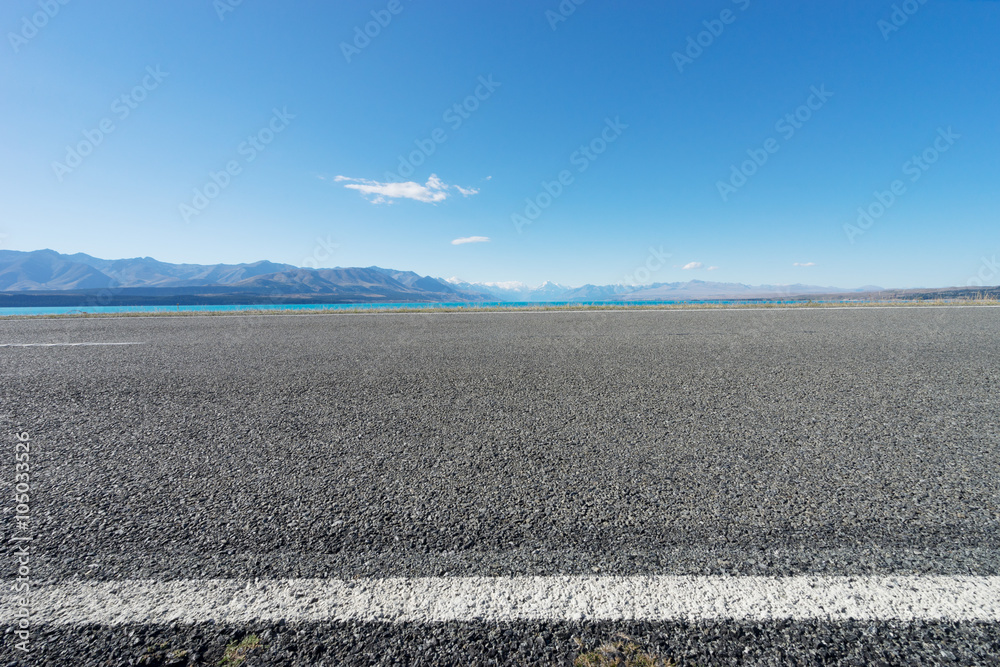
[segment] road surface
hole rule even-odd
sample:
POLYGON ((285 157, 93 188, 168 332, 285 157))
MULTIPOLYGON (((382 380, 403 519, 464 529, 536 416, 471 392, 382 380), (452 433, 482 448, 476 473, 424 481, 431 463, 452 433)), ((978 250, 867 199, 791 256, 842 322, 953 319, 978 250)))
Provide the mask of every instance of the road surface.
POLYGON ((254 633, 262 640, 244 664, 559 664, 624 634, 646 651, 688 664, 987 664, 1000 660, 1000 308, 888 308, 205 316, 0 321, 0 412, 5 543, 1 664, 217 664, 228 645, 254 633), (15 523, 17 433, 30 441, 30 522, 15 523), (18 650, 18 567, 27 567, 31 596, 30 655, 18 650), (26 566, 16 557, 17 537, 32 537, 26 566))

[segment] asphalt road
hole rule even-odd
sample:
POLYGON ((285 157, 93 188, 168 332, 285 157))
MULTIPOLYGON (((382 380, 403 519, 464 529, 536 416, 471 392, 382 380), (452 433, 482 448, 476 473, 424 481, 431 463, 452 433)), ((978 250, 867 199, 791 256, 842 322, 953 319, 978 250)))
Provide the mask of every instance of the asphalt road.
MULTIPOLYGON (((75 582, 459 577, 703 575, 708 576, 997 576, 1000 572, 1000 309, 996 308, 860 309, 398 314, 25 320, 0 320, 0 344, 31 345, 0 348, 0 433, 6 434, 2 484, 7 499, 14 481, 14 432, 28 432, 32 441, 31 578, 39 585, 75 582)), ((145 653, 155 665, 174 646, 202 664, 216 664, 226 644, 253 630, 266 638, 245 664, 433 664, 525 663, 552 664, 624 632, 640 644, 687 664, 989 664, 1000 660, 1000 626, 992 620, 635 620, 379 622, 290 621, 250 627, 217 623, 37 626, 29 659, 5 642, 0 658, 14 664, 130 664, 145 653)), ((6 581, 18 576, 10 556, 0 564, 6 581)))

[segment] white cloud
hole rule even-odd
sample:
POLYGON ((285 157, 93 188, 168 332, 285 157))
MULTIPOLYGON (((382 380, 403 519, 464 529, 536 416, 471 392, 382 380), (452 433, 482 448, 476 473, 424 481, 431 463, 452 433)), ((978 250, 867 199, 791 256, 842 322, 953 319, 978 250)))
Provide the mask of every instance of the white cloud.
POLYGON ((795 262, 792 266, 801 267, 811 267, 816 265, 815 262, 807 262, 803 263, 799 262, 795 262))
POLYGON ((454 189, 464 196, 468 196, 478 194, 478 189, 445 184, 436 174, 432 174, 424 185, 412 181, 406 182, 379 182, 365 179, 353 178, 337 175, 333 181, 345 183, 344 187, 358 191, 373 203, 383 203, 391 199, 409 199, 426 203, 435 203, 446 200, 451 194, 449 190, 454 189))
POLYGON ((710 266, 706 269, 709 271, 712 271, 717 270, 720 268, 717 266, 710 266))
POLYGON ((703 263, 699 262, 690 262, 682 267, 683 270, 692 270, 699 269, 703 268, 703 263))
POLYGON ((458 245, 470 243, 477 243, 490 242, 491 239, 489 237, 481 236, 472 236, 470 237, 458 238, 451 241, 451 245, 458 245))

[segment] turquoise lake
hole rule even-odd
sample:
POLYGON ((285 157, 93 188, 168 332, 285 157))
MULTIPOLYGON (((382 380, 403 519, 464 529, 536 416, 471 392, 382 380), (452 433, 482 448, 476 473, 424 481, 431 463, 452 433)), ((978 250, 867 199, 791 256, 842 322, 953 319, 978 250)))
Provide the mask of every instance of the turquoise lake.
MULTIPOLYGON (((0 317, 9 316, 85 314, 207 312, 276 311, 318 311, 357 310, 388 311, 402 309, 458 308, 472 310, 501 307, 514 308, 563 306, 597 306, 604 305, 627 306, 663 306, 683 304, 730 304, 747 302, 715 300, 696 301, 686 300, 682 301, 600 302, 504 302, 470 303, 466 302, 444 303, 371 303, 339 304, 296 304, 230 305, 128 306, 100 306, 20 307, 0 308, 0 317)), ((789 303, 793 301, 760 300, 752 302, 763 304, 789 303)))

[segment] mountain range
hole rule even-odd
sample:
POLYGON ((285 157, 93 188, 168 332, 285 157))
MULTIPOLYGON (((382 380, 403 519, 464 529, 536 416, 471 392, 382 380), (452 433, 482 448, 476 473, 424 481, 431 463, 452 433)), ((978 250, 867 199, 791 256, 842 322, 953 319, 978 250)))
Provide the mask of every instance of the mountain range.
POLYGON ((0 249, 0 305, 49 304, 93 303, 96 297, 110 303, 295 303, 424 302, 568 302, 795 298, 814 295, 857 294, 881 290, 872 286, 850 290, 808 285, 750 285, 692 280, 670 283, 566 286, 548 281, 536 287, 517 282, 469 283, 456 278, 443 279, 379 267, 310 269, 264 261, 231 265, 171 264, 148 257, 110 260, 79 253, 68 255, 46 249, 28 252, 0 249))

